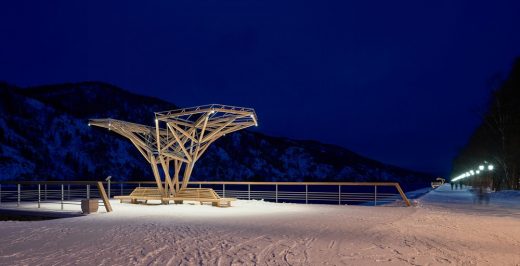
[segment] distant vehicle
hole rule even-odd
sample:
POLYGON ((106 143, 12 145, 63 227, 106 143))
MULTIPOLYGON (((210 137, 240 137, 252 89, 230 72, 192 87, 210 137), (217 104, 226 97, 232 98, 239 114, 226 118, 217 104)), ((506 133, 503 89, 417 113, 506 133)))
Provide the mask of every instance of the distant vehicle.
POLYGON ((445 179, 440 177, 439 177, 435 179, 437 180, 432 182, 431 183, 431 187, 434 189, 438 187, 443 185, 445 183, 445 179))

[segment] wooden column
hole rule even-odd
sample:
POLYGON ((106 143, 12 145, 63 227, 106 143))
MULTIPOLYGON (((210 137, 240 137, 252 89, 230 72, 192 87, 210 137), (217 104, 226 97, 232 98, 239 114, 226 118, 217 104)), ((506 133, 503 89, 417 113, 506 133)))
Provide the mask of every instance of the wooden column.
POLYGON ((162 156, 159 156, 161 165, 165 176, 165 193, 169 194, 173 192, 173 186, 172 181, 170 177, 169 170, 169 168, 167 164, 162 156), (168 188, 169 186, 169 190, 168 188))
POLYGON ((178 192, 179 190, 179 174, 182 166, 182 162, 177 160, 174 160, 174 176, 173 181, 175 189, 175 192, 178 192))
POLYGON ((187 187, 189 180, 190 179, 194 164, 194 162, 190 162, 189 164, 186 164, 184 175, 183 177, 181 189, 185 189, 187 187))
POLYGON ((165 193, 164 188, 162 184, 161 178, 158 170, 157 163, 157 162, 154 156, 152 155, 150 155, 150 159, 153 173, 156 181, 157 186, 159 190, 162 195, 166 196, 165 193))

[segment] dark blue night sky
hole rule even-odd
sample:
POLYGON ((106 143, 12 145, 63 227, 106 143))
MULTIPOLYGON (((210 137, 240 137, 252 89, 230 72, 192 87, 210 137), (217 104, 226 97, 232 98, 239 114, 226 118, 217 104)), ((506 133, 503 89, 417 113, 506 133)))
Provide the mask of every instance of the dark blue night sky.
POLYGON ((0 4, 0 79, 21 86, 92 80, 108 82, 137 93, 159 97, 183 106, 217 103, 254 107, 260 118, 259 131, 272 135, 303 139, 312 139, 343 146, 364 155, 389 163, 418 170, 446 174, 450 171, 452 158, 467 139, 480 120, 478 113, 484 110, 494 80, 507 74, 515 57, 520 55, 520 1, 354 1, 302 1, 243 0, 127 1, 12 1, 0 4))

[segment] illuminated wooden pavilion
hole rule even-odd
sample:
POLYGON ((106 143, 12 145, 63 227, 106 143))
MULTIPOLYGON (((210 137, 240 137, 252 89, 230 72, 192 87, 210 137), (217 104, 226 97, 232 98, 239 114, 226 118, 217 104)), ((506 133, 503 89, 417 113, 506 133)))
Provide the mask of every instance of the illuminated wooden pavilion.
POLYGON ((151 165, 155 180, 160 193, 165 197, 172 196, 187 186, 195 164, 213 142, 225 135, 245 128, 258 125, 255 109, 213 104, 155 113, 155 127, 138 124, 109 118, 105 119, 89 119, 89 126, 96 126, 106 128, 129 139, 136 147, 143 156, 151 165), (163 171, 164 182, 160 175, 159 164, 163 171), (173 164, 173 173, 169 171, 173 164))

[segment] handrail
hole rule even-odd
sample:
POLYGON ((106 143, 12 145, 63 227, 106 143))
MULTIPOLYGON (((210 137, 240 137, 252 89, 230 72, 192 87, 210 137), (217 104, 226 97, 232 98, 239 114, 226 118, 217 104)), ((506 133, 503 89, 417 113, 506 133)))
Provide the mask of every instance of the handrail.
POLYGON ((399 193, 401 197, 407 206, 412 206, 409 200, 402 189, 399 183, 395 182, 254 182, 232 181, 191 181, 190 184, 209 185, 277 185, 295 185, 330 186, 391 186, 395 187, 399 193))
MULTIPOLYGON (((254 185, 334 185, 367 186, 393 186, 400 184, 396 182, 291 182, 287 181, 279 182, 269 182, 261 181, 262 182, 253 181, 190 181, 189 184, 213 184, 218 185, 222 184, 237 185, 245 185, 249 184, 254 185)), ((84 185, 87 184, 96 185, 98 181, 67 181, 62 181, 0 181, 0 183, 5 184, 72 184, 84 185)), ((128 184, 156 184, 156 181, 111 181, 112 184, 121 184, 119 183, 128 184)), ((106 184, 108 181, 103 181, 102 183, 106 184)), ((164 184, 164 180, 162 183, 164 184)))
MULTIPOLYGON (((98 182, 100 182, 100 181, 68 181, 64 180, 62 181, 0 181, 0 184, 11 184, 32 185, 42 184, 55 185, 62 185, 60 184, 69 185, 97 185, 98 182)), ((108 182, 101 182, 104 184, 108 182)))
MULTIPOLYGON (((0 181, 0 194, 1 192, 1 185, 3 184, 18 185, 18 204, 20 204, 20 185, 38 185, 38 207, 40 203, 40 185, 61 185, 61 194, 62 210, 63 208, 64 190, 63 185, 87 185, 87 198, 89 198, 89 189, 90 185, 94 185, 98 188, 99 194, 107 212, 112 212, 113 210, 109 200, 109 197, 106 192, 104 188, 104 182, 96 181, 67 181, 62 181, 0 181)), ((1 195, 0 197, 0 204, 1 202, 1 195)))
MULTIPOLYGON (((401 187, 399 183, 395 182, 286 182, 259 182, 237 181, 190 181, 189 185, 222 185, 222 192, 224 197, 226 193, 225 185, 247 185, 249 190, 242 193, 256 193, 250 190, 250 186, 276 186, 276 193, 275 198, 278 199, 278 186, 338 186, 340 191, 338 193, 340 203, 341 201, 341 195, 347 195, 350 193, 341 192, 341 186, 363 186, 367 187, 374 186, 376 190, 375 193, 377 194, 377 186, 395 187, 406 206, 411 206, 411 204, 401 187)), ((143 185, 141 184, 157 185, 157 183, 153 181, 111 181, 107 182, 89 181, 2 181, 0 184, 10 184, 33 185, 43 184, 54 185, 60 185, 64 184, 75 185, 92 185, 101 186, 100 190, 104 191, 103 184, 106 184, 108 188, 108 198, 105 199, 106 195, 101 195, 104 201, 108 205, 107 210, 111 208, 109 200, 111 190, 110 185, 121 184, 121 193, 124 184, 143 185)), ((284 191, 285 195, 290 194, 290 192, 284 191)), ((376 201, 377 196, 374 196, 374 201, 376 201)), ((321 192, 312 192, 316 194, 321 192)), ((380 195, 384 195, 384 193, 379 193, 380 195)), ((356 193, 360 195, 364 193, 356 193)), ((305 200, 307 203, 307 198, 305 200)))
POLYGON ((213 184, 217 185, 221 184, 240 185, 245 185, 249 184, 254 185, 332 185, 337 186, 335 185, 358 186, 393 186, 398 185, 398 183, 392 182, 284 182, 256 182, 234 181, 190 181, 189 184, 213 184))

